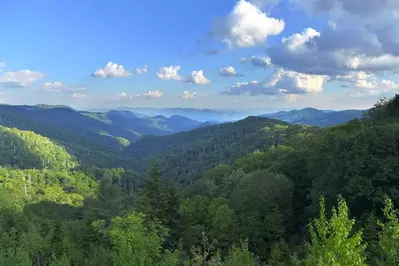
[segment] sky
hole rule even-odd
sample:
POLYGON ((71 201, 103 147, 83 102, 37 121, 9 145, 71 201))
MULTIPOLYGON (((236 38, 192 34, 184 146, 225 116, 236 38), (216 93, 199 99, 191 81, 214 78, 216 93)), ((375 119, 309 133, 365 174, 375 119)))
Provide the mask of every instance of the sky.
POLYGON ((125 107, 180 107, 243 110, 283 110, 308 107, 324 109, 368 109, 380 98, 393 96, 399 89, 399 1, 395 0, 213 0, 192 1, 186 0, 155 1, 121 0, 107 1, 77 0, 0 0, 0 102, 8 104, 60 104, 82 109, 125 107))

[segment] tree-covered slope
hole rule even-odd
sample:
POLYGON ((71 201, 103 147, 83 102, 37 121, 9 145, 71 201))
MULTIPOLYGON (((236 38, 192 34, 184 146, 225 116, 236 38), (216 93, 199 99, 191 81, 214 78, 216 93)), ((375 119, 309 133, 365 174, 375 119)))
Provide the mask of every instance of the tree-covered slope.
POLYGON ((31 130, 41 135, 60 141, 66 142, 71 144, 80 145, 98 150, 103 150, 118 149, 121 145, 117 137, 125 138, 133 141, 138 138, 135 134, 129 131, 121 129, 81 114, 73 109, 56 107, 52 108, 44 108, 32 106, 14 106, 0 105, 0 124, 9 127, 15 127, 20 129, 31 130))
POLYGON ((231 163, 233 160, 243 156, 257 149, 265 149, 269 147, 283 143, 293 136, 301 132, 303 133, 312 130, 305 126, 292 126, 285 122, 267 118, 255 117, 250 117, 234 123, 228 123, 202 128, 167 136, 146 136, 130 146, 126 148, 126 154, 138 158, 154 158, 161 162, 164 169, 164 175, 183 184, 197 178, 206 169, 222 163, 231 163))
POLYGON ((147 137, 130 146, 140 148, 128 152, 147 161, 153 155, 159 160, 167 178, 162 178, 162 169, 155 164, 145 175, 122 169, 102 169, 94 167, 80 167, 81 172, 50 169, 0 169, 0 265, 218 265, 222 266, 243 265, 257 266, 264 265, 312 266, 337 265, 398 265, 399 252, 399 211, 394 207, 399 205, 399 96, 389 100, 383 100, 361 118, 344 124, 326 128, 316 128, 256 117, 251 117, 235 123, 229 123, 161 137, 147 137), (180 181, 179 187, 171 180, 180 181))
POLYGON ((65 148, 55 143, 48 138, 42 136, 30 131, 20 130, 14 128, 12 129, 0 126, 0 167, 8 167, 26 169, 32 168, 41 169, 69 169, 77 166, 77 162, 75 158, 68 153, 65 148))

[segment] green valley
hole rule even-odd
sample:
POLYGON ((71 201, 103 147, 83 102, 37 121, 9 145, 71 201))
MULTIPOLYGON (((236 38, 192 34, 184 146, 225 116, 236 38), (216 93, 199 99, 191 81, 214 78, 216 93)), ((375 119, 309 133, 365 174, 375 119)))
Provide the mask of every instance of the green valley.
POLYGON ((3 107, 0 134, 1 153, 0 158, 0 265, 9 265, 242 265, 396 265, 399 242, 396 237, 399 215, 395 207, 398 203, 399 96, 379 102, 362 116, 347 123, 324 128, 293 124, 274 119, 251 116, 239 121, 198 128, 179 133, 159 136, 148 135, 135 139, 111 147, 109 126, 126 129, 118 137, 141 128, 129 122, 135 120, 154 125, 153 130, 176 129, 175 125, 180 124, 180 129, 191 121, 173 117, 166 128, 163 117, 143 118, 129 112, 87 113, 59 107, 38 109, 43 107, 3 107), (108 132, 95 137, 95 128, 108 132), (174 124, 173 119, 189 122, 174 124), (58 118, 55 122, 48 117, 58 118))

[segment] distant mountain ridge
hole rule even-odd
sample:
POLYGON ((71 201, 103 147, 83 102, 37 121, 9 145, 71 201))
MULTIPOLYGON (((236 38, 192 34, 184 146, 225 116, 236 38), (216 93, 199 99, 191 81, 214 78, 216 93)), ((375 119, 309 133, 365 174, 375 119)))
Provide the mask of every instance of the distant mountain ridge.
POLYGON ((167 117, 169 117, 177 115, 186 117, 197 121, 206 122, 210 121, 227 122, 241 120, 252 114, 250 113, 228 110, 219 110, 207 109, 185 108, 157 108, 127 107, 119 107, 114 110, 125 110, 130 111, 136 113, 140 113, 149 116, 154 116, 161 115, 167 117))
POLYGON ((282 111, 274 113, 260 115, 264 117, 272 118, 295 124, 304 124, 314 126, 323 126, 321 127, 331 126, 337 124, 345 123, 353 119, 361 117, 365 110, 345 110, 341 111, 325 110, 321 110, 313 108, 305 108, 300 110, 282 111))
POLYGON ((300 124, 304 124, 316 126, 329 126, 346 122, 352 119, 360 117, 365 110, 345 110, 341 111, 329 110, 323 110, 312 108, 297 109, 286 111, 282 111, 267 113, 263 113, 259 111, 245 111, 219 110, 206 109, 184 108, 158 108, 126 107, 119 107, 114 110, 126 110, 142 116, 159 116, 170 117, 176 115, 183 116, 194 120, 203 122, 205 124, 212 124, 224 122, 232 122, 242 120, 249 116, 256 116, 267 117, 276 119, 291 123, 300 124))
POLYGON ((102 150, 117 149, 117 150, 134 142, 144 135, 165 135, 193 129, 198 127, 202 127, 202 122, 197 121, 181 116, 173 116, 169 118, 161 116, 151 117, 147 117, 127 111, 121 111, 115 110, 102 113, 99 112, 95 113, 75 110, 69 107, 59 106, 39 105, 35 106, 21 105, 17 106, 11 105, 0 105, 0 125, 13 128, 13 127, 24 130, 30 130, 46 137, 73 145, 78 145, 93 148, 97 150, 102 150))

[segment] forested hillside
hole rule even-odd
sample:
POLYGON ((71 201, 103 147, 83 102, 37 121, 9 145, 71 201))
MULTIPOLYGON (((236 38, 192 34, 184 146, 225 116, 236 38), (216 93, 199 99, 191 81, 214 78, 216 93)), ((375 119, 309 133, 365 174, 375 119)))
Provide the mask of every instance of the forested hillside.
POLYGON ((251 117, 235 123, 228 123, 167 136, 149 136, 128 147, 126 151, 135 157, 129 167, 108 169, 78 163, 61 146, 35 133, 2 127, 0 137, 2 147, 0 177, 0 265, 213 265, 319 265, 398 265, 399 252, 399 214, 396 208, 399 204, 399 95, 389 100, 384 99, 362 117, 343 124, 324 129, 290 124, 267 118, 251 117), (146 164, 151 165, 145 174, 138 173, 146 164))
POLYGON ((293 126, 281 121, 266 118, 254 117, 250 117, 234 123, 226 123, 172 135, 159 137, 151 136, 145 136, 137 142, 127 147, 126 151, 127 155, 137 158, 145 158, 157 160, 163 168, 164 176, 177 181, 182 184, 186 184, 198 178, 203 171, 211 167, 224 163, 231 163, 236 159, 241 157, 257 149, 264 149, 291 141, 291 139, 297 137, 302 138, 320 130, 314 129, 305 126, 297 125, 293 126))
POLYGON ((179 116, 167 118, 161 116, 153 117, 145 117, 126 111, 111 111, 103 113, 78 112, 69 107, 41 105, 37 106, 20 106, 0 105, 0 125, 23 130, 29 130, 41 135, 47 137, 63 146, 80 162, 84 164, 97 165, 103 167, 117 167, 134 168, 139 167, 141 171, 145 170, 141 163, 139 159, 133 159, 129 158, 122 152, 123 148, 145 135, 151 134, 156 135, 165 135, 191 129, 202 126, 200 122, 179 116))
POLYGON ((26 169, 32 168, 39 169, 61 169, 65 170, 77 166, 77 162, 75 158, 68 153, 65 148, 54 143, 54 142, 47 138, 29 131, 25 131, 16 129, 12 129, 0 126, 0 167, 6 167, 26 169))

